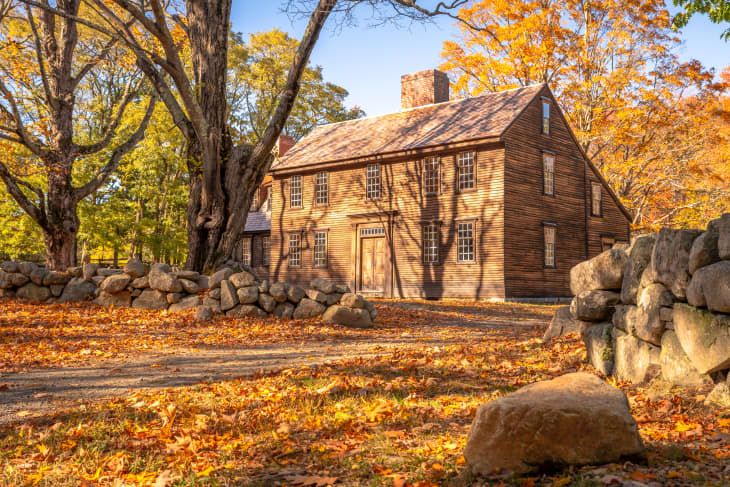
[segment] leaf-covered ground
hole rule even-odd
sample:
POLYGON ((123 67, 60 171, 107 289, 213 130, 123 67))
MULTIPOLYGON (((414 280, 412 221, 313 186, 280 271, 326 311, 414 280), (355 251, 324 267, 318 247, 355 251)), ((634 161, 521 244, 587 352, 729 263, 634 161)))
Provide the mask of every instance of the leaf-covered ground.
MULTIPOLYGON (((265 375, 134 395, 57 413, 40 420, 15 424, 0 431, 0 485, 86 485, 379 485, 390 486, 475 485, 620 485, 628 479, 646 485, 729 485, 730 472, 730 413, 703 407, 702 400, 708 389, 644 388, 615 383, 627 393, 649 452, 648 465, 623 464, 581 468, 536 477, 475 479, 468 476, 461 454, 476 406, 533 382, 577 370, 590 370, 580 341, 574 335, 542 345, 539 336, 552 307, 451 301, 440 303, 415 302, 378 304, 384 324, 379 330, 357 331, 300 322, 215 322, 200 328, 184 318, 123 310, 104 311, 94 307, 42 307, 37 318, 24 318, 36 308, 27 307, 14 318, 2 315, 3 336, 29 352, 58 348, 64 352, 44 358, 42 364, 61 366, 69 361, 90 359, 97 354, 72 358, 76 340, 80 350, 133 354, 141 350, 134 337, 144 342, 144 328, 160 335, 145 342, 148 347, 169 343, 202 347, 254 337, 256 341, 346 338, 397 343, 398 337, 418 335, 418 345, 395 346, 379 357, 347 359, 314 367, 300 366, 265 375), (37 331, 44 319, 61 313, 87 317, 73 334, 62 335, 56 322, 47 326, 58 331, 20 342, 21 320, 37 331), (94 312, 105 313, 103 320, 94 318, 94 312), (269 331, 246 332, 243 327, 269 331)), ((23 367, 33 367, 39 358, 26 357, 23 367)), ((13 302, 4 302, 6 309, 14 308, 13 302)))

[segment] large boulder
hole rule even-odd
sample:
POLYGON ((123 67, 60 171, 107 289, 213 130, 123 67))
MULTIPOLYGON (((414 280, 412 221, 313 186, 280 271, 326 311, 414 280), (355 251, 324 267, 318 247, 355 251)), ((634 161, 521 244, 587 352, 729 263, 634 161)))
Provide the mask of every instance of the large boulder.
POLYGON ((314 278, 310 283, 310 287, 318 290, 326 294, 330 294, 336 292, 337 292, 337 285, 331 282, 321 278, 314 278))
POLYGON ((648 382, 659 375, 661 371, 660 360, 660 348, 614 328, 614 375, 620 380, 626 380, 636 384, 648 382))
POLYGON ((630 334, 634 334, 634 330, 636 322, 638 310, 638 307, 634 305, 616 305, 612 319, 612 323, 617 329, 630 334))
POLYGON ((687 301, 692 305, 698 307, 706 307, 711 311, 726 313, 730 313, 730 260, 724 260, 701 268, 696 271, 687 289, 687 301))
POLYGON ((730 213, 726 213, 721 216, 718 223, 718 230, 719 234, 718 241, 718 253, 720 258, 726 260, 730 260, 730 213))
POLYGON ((191 281, 197 281, 200 275, 197 271, 187 270, 179 270, 172 273, 179 279, 185 279, 191 281))
POLYGON ((237 289, 242 287, 253 286, 257 282, 254 275, 246 271, 242 271, 231 275, 228 279, 237 289))
POLYGON ((226 315, 230 317, 241 318, 258 318, 262 319, 268 317, 268 315, 265 311, 254 305, 247 304, 243 304, 237 306, 230 310, 226 312, 226 315))
POLYGON ((584 292, 595 290, 620 290, 622 285, 623 272, 628 257, 624 251, 617 249, 610 249, 589 260, 579 263, 570 270, 570 284, 571 292, 576 296, 584 292))
POLYGON ((690 274, 694 274, 698 269, 714 263, 720 260, 718 249, 719 229, 719 220, 714 220, 708 224, 707 231, 703 232, 700 236, 695 239, 690 250, 688 266, 690 274))
POLYGON ((613 342, 612 333, 613 327, 612 323, 592 324, 594 323, 584 323, 581 327, 580 334, 586 348, 588 359, 595 369, 607 376, 613 372, 614 364, 613 342))
POLYGON ((166 298, 169 304, 175 304, 179 303, 183 296, 183 294, 181 293, 167 293, 166 298))
POLYGON ((316 301, 320 303, 326 303, 328 295, 318 290, 312 288, 308 288, 305 292, 307 297, 312 300, 316 301))
POLYGON ((221 310, 225 312, 233 308, 239 304, 237 292, 236 287, 228 280, 223 280, 220 284, 221 296, 220 300, 221 304, 221 310))
POLYGON ((0 289, 9 289, 13 287, 10 278, 11 274, 4 271, 5 270, 0 270, 0 289))
POLYGON ((293 318, 298 319, 308 319, 313 318, 320 315, 325 311, 326 307, 322 304, 316 301, 312 300, 308 298, 304 298, 300 300, 293 313, 293 318))
POLYGON ((26 261, 18 263, 18 268, 19 272, 29 277, 30 277, 33 271, 39 267, 35 263, 27 261, 26 261))
POLYGON ((166 310, 169 305, 165 293, 159 290, 148 288, 143 290, 141 294, 133 300, 132 307, 136 309, 157 310, 166 310))
POLYGON ((484 475, 507 472, 521 474, 558 468, 566 466, 596 465, 643 459, 645 452, 636 423, 631 414, 626 394, 593 375, 573 372, 549 381, 531 384, 515 392, 480 406, 472 423, 463 455, 472 473, 484 475))
POLYGON ((10 282, 13 287, 20 287, 24 285, 29 282, 30 282, 30 278, 24 274, 20 273, 14 273, 9 275, 10 282))
POLYGON ((83 278, 74 278, 65 286, 61 295, 56 302, 60 303, 79 302, 87 300, 92 297, 93 297, 96 290, 96 286, 83 278))
POLYGON ((282 303, 286 301, 288 297, 289 284, 282 282, 278 282, 270 286, 269 293, 277 302, 282 303))
POLYGON ((96 274, 99 268, 99 264, 86 263, 82 267, 82 275, 84 280, 90 281, 96 274))
POLYGON ((674 329, 682 347, 694 367, 702 374, 706 374, 730 368, 730 315, 714 313, 693 307, 684 303, 674 303, 674 329))
POLYGON ((691 277, 689 270, 689 255, 694 241, 702 232, 695 230, 682 230, 662 228, 658 233, 652 256, 652 267, 655 281, 663 284, 679 299, 684 300, 686 296, 686 289, 689 284, 691 277))
POLYGON ((183 298, 178 302, 169 306, 168 311, 173 312, 178 312, 197 308, 201 304, 200 296, 194 295, 183 298))
POLYGON ((672 384, 682 386, 696 386, 713 381, 707 374, 701 374, 692 364, 683 350, 675 332, 670 330, 662 336, 661 344, 660 361, 662 377, 664 380, 672 384))
POLYGON ((242 304, 250 304, 258 302, 259 295, 258 286, 254 285, 250 285, 252 286, 242 287, 237 290, 238 301, 242 304))
POLYGON ((26 299, 32 302, 43 302, 50 298, 52 294, 49 288, 40 286, 32 282, 30 282, 18 289, 16 294, 18 298, 26 299))
POLYGON ((132 258, 127 261, 124 267, 124 272, 132 278, 135 279, 144 276, 147 270, 146 265, 140 260, 136 258, 132 258))
POLYGON ((17 262, 13 261, 2 261, 4 262, 0 262, 0 270, 1 270, 8 273, 14 273, 19 272, 19 265, 17 262))
POLYGON ((281 318, 292 318, 293 314, 295 308, 293 304, 287 301, 283 302, 279 302, 275 307, 273 313, 276 317, 281 318))
POLYGON ((331 306, 331 305, 339 303, 340 299, 342 298, 343 294, 336 292, 334 293, 325 295, 326 297, 326 301, 324 304, 327 306, 331 306))
POLYGON ((272 313, 274 310, 277 304, 276 300, 268 294, 260 292, 258 296, 258 305, 268 313, 272 313))
POLYGON ((132 298, 129 291, 118 291, 113 294, 102 290, 99 295, 94 301, 94 303, 103 306, 108 307, 112 306, 117 307, 128 307, 131 303, 132 298))
POLYGON ((627 330, 639 338, 650 343, 657 345, 661 345, 661 337, 665 330, 664 322, 661 319, 661 308, 671 306, 674 300, 672 293, 667 290, 662 284, 652 284, 644 289, 640 297, 639 302, 632 329, 627 330))
POLYGON ((154 263, 150 268, 150 272, 156 271, 166 273, 171 273, 172 269, 170 265, 166 263, 154 263))
POLYGON ((355 308, 364 309, 365 307, 365 300, 360 294, 346 293, 348 294, 343 294, 339 301, 341 305, 346 306, 351 308, 355 308))
POLYGON ((43 267, 35 267, 32 271, 29 276, 32 282, 39 286, 43 286, 43 282, 46 277, 49 273, 47 269, 43 267))
POLYGON ((136 289, 141 289, 148 288, 149 286, 149 280, 148 276, 143 276, 133 280, 129 285, 131 288, 136 289))
POLYGON ((722 382, 715 386, 715 387, 706 398, 704 402, 705 405, 718 407, 725 411, 730 410, 730 383, 722 382))
POLYGON ((207 290, 210 288, 209 285, 209 276, 204 275, 200 275, 195 281, 200 291, 201 290, 207 290))
POLYGON ((614 307, 619 301, 619 294, 612 291, 596 290, 586 291, 581 293, 574 298, 574 315, 576 319, 583 321, 600 322, 605 321, 610 319, 614 311, 614 307))
POLYGON ((557 308, 554 314, 550 325, 544 334, 542 339, 545 343, 553 338, 565 335, 571 333, 576 333, 580 331, 580 322, 572 317, 569 306, 562 306, 557 308))
POLYGON ((207 307, 217 314, 222 312, 221 307, 220 300, 212 297, 208 295, 203 298, 203 304, 202 302, 203 307, 207 307))
POLYGON ((207 288, 214 289, 218 288, 223 280, 226 280, 234 274, 233 270, 229 268, 224 268, 219 270, 209 277, 208 284, 207 288))
POLYGON ((649 266, 655 242, 655 236, 652 234, 639 236, 633 240, 624 269, 621 290, 621 302, 625 304, 636 304, 638 297, 638 293, 640 281, 645 269, 649 266))
POLYGON ((291 285, 287 292, 287 299, 293 303, 298 304, 306 295, 305 290, 301 286, 295 285, 291 285))
POLYGON ((61 272, 52 271, 47 273, 43 280, 43 285, 46 286, 60 285, 64 285, 70 281, 72 277, 70 274, 65 273, 61 272))
POLYGON ((179 280, 183 289, 183 291, 189 294, 195 294, 198 292, 199 288, 198 284, 194 281, 182 278, 179 278, 179 280))
POLYGON ((128 274, 117 274, 105 278, 100 287, 101 291, 110 294, 115 294, 120 292, 125 289, 130 282, 131 278, 128 274))
POLYGON ((148 275, 149 281, 149 287, 152 289, 167 292, 178 293, 182 291, 182 286, 178 278, 173 275, 172 273, 163 271, 162 269, 153 266, 148 275))
POLYGON ((96 275, 99 276, 107 277, 112 275, 121 274, 124 272, 120 269, 114 268, 99 268, 97 271, 96 275))
POLYGON ((196 310, 194 316, 194 320, 199 322, 203 322, 212 320, 214 316, 214 311, 210 307, 204 306, 199 306, 196 310))
POLYGON ((345 326, 359 328, 369 328, 373 326, 371 317, 368 311, 364 309, 352 308, 340 305, 332 305, 326 310, 322 316, 322 320, 326 322, 339 324, 345 326))

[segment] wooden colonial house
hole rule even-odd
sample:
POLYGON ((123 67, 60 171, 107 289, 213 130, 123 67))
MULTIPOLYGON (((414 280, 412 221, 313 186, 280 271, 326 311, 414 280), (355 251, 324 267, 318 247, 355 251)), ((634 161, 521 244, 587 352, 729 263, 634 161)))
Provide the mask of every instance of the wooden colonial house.
POLYGON ((388 297, 532 298, 569 296, 569 268, 618 241, 628 241, 630 216, 580 148, 548 86, 542 84, 449 102, 449 83, 445 73, 430 70, 401 77, 402 110, 396 113, 321 126, 302 139, 272 166, 268 275, 270 279, 305 283, 317 276, 344 283, 360 293, 388 297))

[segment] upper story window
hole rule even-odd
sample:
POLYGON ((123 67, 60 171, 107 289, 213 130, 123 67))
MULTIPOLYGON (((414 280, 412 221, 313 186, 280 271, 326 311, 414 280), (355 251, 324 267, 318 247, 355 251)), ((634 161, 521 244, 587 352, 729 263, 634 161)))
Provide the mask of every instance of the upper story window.
POLYGON ((251 259, 252 251, 251 238, 244 238, 242 241, 242 251, 241 255, 243 264, 249 266, 251 265, 251 259))
POLYGON ((543 152, 543 165, 544 187, 543 192, 547 195, 554 195, 554 155, 549 153, 543 152))
POLYGON ((314 267, 327 267, 327 233, 323 231, 317 231, 314 235, 314 267))
POLYGON ((553 224, 543 224, 544 234, 544 263, 545 267, 555 267, 555 255, 556 233, 556 226, 553 224))
POLYGON ((289 244, 288 267, 301 267, 301 237, 300 233, 289 233, 289 244))
POLYGON ((381 189, 381 185, 380 164, 377 163, 373 164, 368 164, 366 171, 366 195, 367 199, 376 199, 380 198, 381 189))
POLYGON ((328 172, 322 172, 315 175, 315 204, 320 205, 328 205, 328 172))
POLYGON ((422 232, 422 239, 423 261, 425 263, 439 263, 439 229, 437 223, 427 223, 423 225, 422 232))
POLYGON ((424 194, 439 194, 440 172, 440 159, 436 156, 424 158, 423 175, 424 194))
POLYGON ((267 186, 265 189, 265 199, 262 205, 262 210, 267 212, 271 210, 272 186, 267 186))
POLYGON ((302 197, 301 176, 290 176, 290 208, 298 208, 302 206, 302 197))
POLYGON ((266 266, 270 265, 270 236, 262 236, 262 265, 266 266))
POLYGON ((468 222, 459 222, 457 225, 457 262, 474 262, 475 258, 474 226, 474 222, 470 221, 468 222))
POLYGON ((458 186, 460 191, 474 189, 475 187, 475 153, 470 151, 471 152, 465 152, 459 153, 457 157, 458 175, 458 186))
POLYGON ((543 134, 550 135, 550 113, 551 105, 549 101, 543 98, 542 103, 542 121, 541 130, 543 134))
POLYGON ((602 187, 600 183, 594 182, 591 185, 591 215, 598 217, 602 216, 602 187))

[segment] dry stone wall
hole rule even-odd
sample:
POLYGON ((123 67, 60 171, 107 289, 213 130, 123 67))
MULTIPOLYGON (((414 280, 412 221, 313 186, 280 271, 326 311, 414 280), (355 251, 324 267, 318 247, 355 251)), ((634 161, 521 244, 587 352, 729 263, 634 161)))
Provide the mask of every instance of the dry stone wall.
POLYGON ((559 309, 544 339, 578 329, 586 346, 588 358, 594 367, 605 374, 636 383, 646 382, 658 376, 673 384, 687 386, 718 382, 717 389, 727 390, 730 379, 730 213, 710 222, 705 231, 662 228, 659 232, 634 238, 630 245, 621 244, 571 269, 571 289, 575 296, 568 309, 559 309))
POLYGON ((321 317, 324 321, 355 327, 371 327, 377 315, 374 305, 359 295, 351 293, 348 287, 319 278, 313 279, 307 288, 282 282, 270 283, 266 280, 260 280, 249 270, 233 264, 226 266, 209 276, 186 270, 173 270, 168 264, 155 264, 149 267, 137 259, 132 259, 121 269, 102 268, 95 263, 73 268, 64 273, 49 271, 42 266, 29 262, 0 262, 0 297, 16 297, 39 303, 61 303, 91 300, 100 305, 177 312, 196 308, 197 319, 207 319, 218 313, 229 316, 262 318, 272 315, 281 318, 307 319, 321 317))

